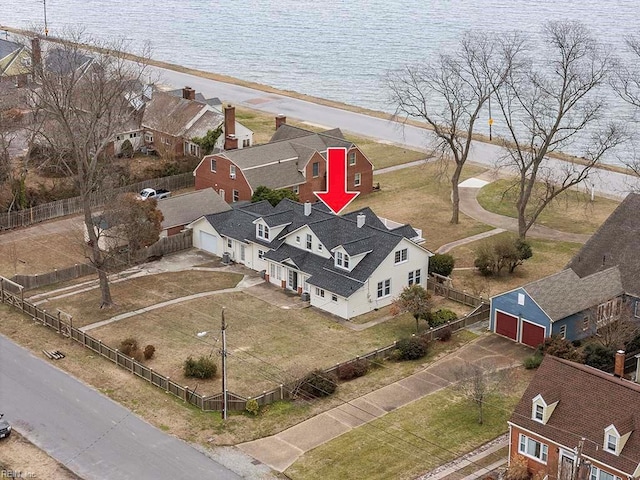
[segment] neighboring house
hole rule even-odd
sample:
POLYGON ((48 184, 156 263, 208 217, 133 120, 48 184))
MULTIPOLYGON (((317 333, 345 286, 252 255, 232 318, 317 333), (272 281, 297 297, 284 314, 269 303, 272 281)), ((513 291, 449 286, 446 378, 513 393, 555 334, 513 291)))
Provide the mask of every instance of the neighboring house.
POLYGON ((183 230, 187 224, 207 214, 211 214, 224 212, 232 209, 213 189, 206 189, 198 191, 170 197, 162 200, 158 202, 158 209, 162 212, 163 216, 161 238, 179 233, 183 230))
POLYGON ((24 86, 28 81, 31 71, 31 53, 24 45, 4 39, 0 39, 0 82, 7 81, 12 82, 18 86, 24 86))
POLYGON ((235 107, 228 105, 224 105, 224 114, 214 102, 207 103, 196 100, 196 92, 189 87, 184 87, 182 97, 177 97, 171 93, 155 90, 145 105, 141 120, 138 143, 162 152, 172 153, 176 155, 189 155, 201 157, 200 146, 192 142, 192 138, 205 136, 209 130, 215 130, 222 125, 222 134, 218 140, 216 149, 242 149, 252 145, 253 141, 253 132, 235 120, 235 107))
POLYGON ((276 118, 276 131, 269 143, 241 150, 227 151, 204 157, 194 171, 196 189, 212 187, 229 203, 250 200, 257 187, 264 186, 273 189, 290 189, 298 195, 301 202, 317 200, 313 192, 326 191, 326 153, 328 147, 342 147, 347 149, 347 190, 367 194, 373 190, 373 165, 359 148, 353 143, 345 139, 341 131, 337 129, 316 133, 292 126, 286 124, 284 117, 280 116, 276 118))
POLYGON ((624 309, 629 309, 635 317, 640 318, 640 241, 640 216, 640 194, 629 194, 573 258, 563 271, 493 297, 491 301, 490 330, 527 345, 536 346, 549 336, 556 335, 572 340, 592 335, 599 328, 619 318, 624 309))
MULTIPOLYGON (((113 224, 107 216, 102 214, 97 214, 92 217, 95 233, 98 239, 98 247, 104 251, 108 251, 126 245, 127 241, 120 231, 117 225, 113 224)), ((88 232, 85 224, 83 221, 82 225, 84 233, 84 241, 89 244, 90 241, 88 232)))
POLYGON ((618 353, 616 360, 616 375, 610 375, 592 367, 546 355, 508 422, 510 435, 509 462, 519 455, 526 457, 529 471, 540 478, 557 479, 624 480, 640 477, 640 416, 640 385, 623 379, 620 374, 624 367, 624 353, 618 353))
POLYGON ((275 208, 265 201, 239 207, 227 212, 205 216, 192 223, 194 246, 220 256, 228 254, 231 260, 263 273, 268 282, 299 294, 307 293, 313 306, 343 318, 348 319, 388 305, 402 292, 403 288, 414 283, 426 285, 429 257, 433 254, 418 244, 424 242, 419 231, 408 225, 393 224, 391 229, 368 208, 341 216, 333 215, 323 204, 297 203, 285 198, 275 208))

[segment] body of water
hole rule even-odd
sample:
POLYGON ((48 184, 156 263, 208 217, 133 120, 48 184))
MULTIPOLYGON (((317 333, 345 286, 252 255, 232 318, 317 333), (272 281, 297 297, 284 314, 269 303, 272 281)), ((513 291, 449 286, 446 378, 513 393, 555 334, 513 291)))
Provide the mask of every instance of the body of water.
MULTIPOLYGON (((439 50, 455 43, 463 31, 472 28, 495 33, 515 30, 537 37, 545 20, 581 20, 616 51, 623 51, 625 38, 640 33, 639 21, 640 5, 636 0, 568 0, 563 2, 544 0, 422 0, 418 1, 396 0, 252 0, 221 1, 207 0, 92 0, 46 0, 49 34, 60 35, 67 27, 80 25, 93 35, 105 38, 124 36, 133 43, 150 42, 154 58, 286 89, 383 111, 392 111, 382 79, 386 71, 425 60, 439 50)), ((23 28, 44 21, 43 0, 0 0, 0 24, 23 28)), ((619 99, 611 98, 612 113, 627 115, 630 110, 619 99)))

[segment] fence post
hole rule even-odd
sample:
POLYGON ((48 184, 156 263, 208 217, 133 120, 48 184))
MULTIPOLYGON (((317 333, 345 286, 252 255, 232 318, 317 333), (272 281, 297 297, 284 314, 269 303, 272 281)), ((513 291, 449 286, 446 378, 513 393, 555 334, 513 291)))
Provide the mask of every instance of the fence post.
POLYGON ((115 349, 116 357, 116 365, 119 366, 119 350, 117 349, 115 349))
POLYGON ((170 378, 168 375, 166 378, 166 393, 169 393, 169 384, 170 378))
POLYGON ((131 358, 131 373, 134 374, 135 366, 135 362, 136 362, 134 358, 132 356, 131 358))
POLYGON ((42 322, 45 327, 46 325, 46 311, 44 308, 42 311, 43 316, 42 317, 42 322))
POLYGON ((61 328, 60 330, 60 322, 61 324, 60 315, 60 311, 58 311, 57 316, 57 331, 60 335, 61 328))
POLYGON ((153 370, 150 366, 149 369, 149 379, 150 383, 154 384, 153 383, 152 379, 153 377, 153 370))
POLYGON ((98 340, 99 344, 99 350, 98 348, 99 352, 98 352, 101 356, 102 354, 102 344, 101 340, 98 340))
POLYGON ((183 395, 183 399, 186 403, 188 396, 188 386, 185 386, 183 390, 184 394, 183 395))
POLYGON ((284 400, 284 395, 283 384, 280 384, 279 388, 280 394, 280 400, 284 400))

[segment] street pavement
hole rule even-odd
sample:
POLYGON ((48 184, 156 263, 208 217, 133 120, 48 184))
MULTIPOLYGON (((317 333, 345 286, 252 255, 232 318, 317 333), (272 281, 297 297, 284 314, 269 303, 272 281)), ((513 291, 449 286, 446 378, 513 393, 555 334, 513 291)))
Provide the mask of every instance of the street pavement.
MULTIPOLYGON (((283 114, 288 117, 303 120, 312 124, 325 126, 329 128, 339 128, 352 133, 425 151, 434 141, 433 133, 425 129, 392 121, 390 114, 388 119, 379 118, 323 105, 274 93, 270 93, 171 70, 154 67, 160 82, 171 85, 175 88, 189 86, 202 93, 206 97, 218 97, 224 101, 250 108, 274 115, 283 114)), ((640 178, 606 170, 598 169, 589 180, 597 194, 623 199, 630 191, 640 191, 640 178)), ((477 141, 473 141, 469 161, 495 167, 496 161, 504 157, 506 151, 500 146, 477 141)), ((566 168, 567 162, 555 159, 548 159, 547 166, 555 172, 561 172, 566 168)))
POLYGON ((125 408, 27 351, 0 334, 0 410, 19 433, 85 480, 196 479, 234 480, 241 478, 190 445, 150 425, 125 408))

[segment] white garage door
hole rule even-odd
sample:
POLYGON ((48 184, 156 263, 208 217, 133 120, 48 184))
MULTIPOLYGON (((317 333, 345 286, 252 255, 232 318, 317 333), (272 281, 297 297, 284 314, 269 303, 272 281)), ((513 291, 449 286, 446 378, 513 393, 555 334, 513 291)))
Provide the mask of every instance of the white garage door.
POLYGON ((218 237, 214 235, 200 231, 200 248, 208 252, 218 255, 217 246, 218 241, 218 237))

